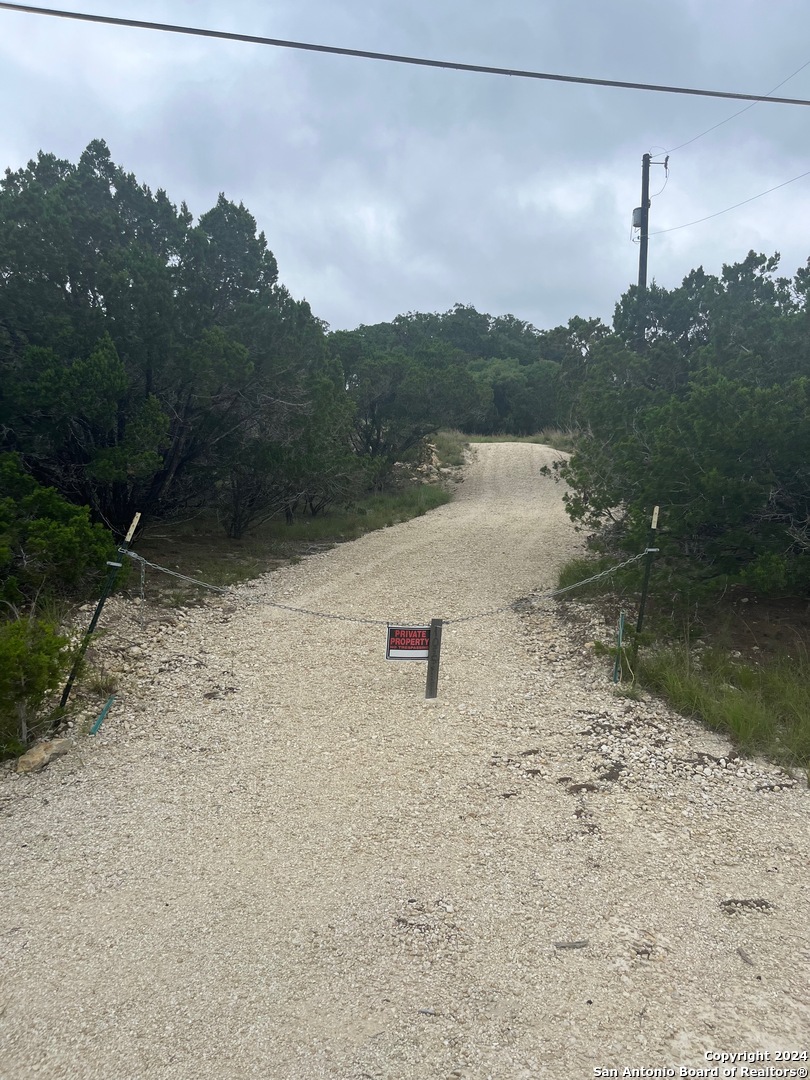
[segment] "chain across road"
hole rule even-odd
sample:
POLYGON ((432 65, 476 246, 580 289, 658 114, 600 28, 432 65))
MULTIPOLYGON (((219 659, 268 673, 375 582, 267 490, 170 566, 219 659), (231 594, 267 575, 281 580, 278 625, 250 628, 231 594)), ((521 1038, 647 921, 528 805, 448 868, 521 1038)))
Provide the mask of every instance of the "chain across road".
MULTIPOLYGON (((216 586, 156 564, 127 549, 123 553, 141 566, 141 600, 144 601, 143 584, 143 574, 146 567, 242 603, 246 602, 230 587, 216 586)), ((387 626, 391 625, 390 620, 384 620, 317 611, 266 599, 254 599, 246 603, 273 607, 294 613, 324 619, 360 624, 387 626)), ((537 601, 553 598, 605 578, 636 563, 650 554, 658 552, 658 548, 649 548, 619 564, 566 587, 550 590, 535 595, 530 599, 537 601)), ((489 617, 512 610, 520 603, 518 599, 496 608, 464 616, 443 620, 445 626, 489 617)))

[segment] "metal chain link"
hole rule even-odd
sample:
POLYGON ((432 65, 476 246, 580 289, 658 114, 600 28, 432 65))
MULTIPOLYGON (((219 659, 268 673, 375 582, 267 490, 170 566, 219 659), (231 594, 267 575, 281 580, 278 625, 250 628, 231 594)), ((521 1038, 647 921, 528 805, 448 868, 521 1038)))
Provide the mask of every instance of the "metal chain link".
POLYGON ((203 588, 222 594, 228 594, 231 590, 226 587, 219 587, 171 570, 145 559, 136 553, 129 550, 122 552, 137 562, 163 573, 173 577, 196 585, 203 588))
POLYGON ((141 565, 141 571, 146 566, 175 578, 209 590, 243 603, 274 607, 293 612, 321 618, 356 623, 388 626, 389 622, 385 620, 380 620, 314 611, 310 609, 296 607, 262 598, 248 599, 240 598, 231 587, 225 587, 215 586, 156 564, 131 551, 125 551, 126 554, 141 565))
MULTIPOLYGON (((531 598, 538 601, 547 598, 552 598, 604 578, 641 560, 650 552, 655 552, 659 549, 649 548, 643 552, 632 557, 622 563, 607 569, 593 576, 560 589, 548 590, 531 598)), ((445 625, 452 623, 460 623, 499 614, 509 610, 514 610, 520 599, 498 608, 453 619, 445 620, 445 625)))
MULTIPOLYGON (((358 624, 386 626, 391 625, 390 620, 384 620, 322 612, 286 604, 262 598, 243 600, 229 587, 215 586, 156 564, 131 551, 124 553, 141 565, 141 598, 143 603, 143 574, 146 566, 178 579, 245 603, 273 607, 299 614, 319 618, 358 624)), ((558 596, 607 577, 639 561, 649 554, 659 551, 655 548, 648 548, 642 552, 617 565, 576 583, 559 589, 549 590, 532 597, 532 601, 537 601, 558 596)), ((444 625, 457 624, 489 617, 512 610, 521 602, 521 597, 497 608, 451 619, 442 620, 444 625)))
POLYGON ((648 548, 642 552, 615 566, 607 569, 591 577, 575 583, 569 586, 538 595, 538 599, 546 597, 552 597, 561 595, 572 590, 602 579, 639 561, 650 553, 657 552, 658 548, 648 548))

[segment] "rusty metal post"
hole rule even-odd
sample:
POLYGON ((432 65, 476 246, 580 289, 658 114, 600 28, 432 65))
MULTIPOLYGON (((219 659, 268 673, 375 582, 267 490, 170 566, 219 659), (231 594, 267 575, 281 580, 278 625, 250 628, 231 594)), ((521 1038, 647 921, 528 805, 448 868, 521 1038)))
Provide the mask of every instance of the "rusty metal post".
POLYGON ((442 619, 432 619, 430 626, 425 699, 435 699, 437 695, 441 645, 442 627, 442 619))

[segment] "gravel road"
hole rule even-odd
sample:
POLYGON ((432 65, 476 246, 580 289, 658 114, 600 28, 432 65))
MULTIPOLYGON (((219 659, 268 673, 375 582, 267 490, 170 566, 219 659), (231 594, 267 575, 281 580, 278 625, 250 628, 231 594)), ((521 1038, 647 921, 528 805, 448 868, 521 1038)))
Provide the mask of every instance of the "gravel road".
POLYGON ((479 445, 453 504, 269 575, 201 608, 139 617, 134 605, 114 600, 104 618, 111 631, 102 646, 127 674, 122 692, 100 732, 35 776, 4 775, 0 783, 0 1076, 5 1080, 319 1080, 571 1080, 630 1069, 712 1069, 710 1054, 770 1054, 759 1061, 781 1069, 778 1052, 810 1050, 810 798, 806 787, 765 763, 735 760, 727 743, 651 700, 633 702, 614 694, 606 666, 586 646, 602 625, 564 621, 553 601, 457 623, 554 583, 556 568, 582 546, 562 511, 559 487, 539 473, 555 452, 534 444, 479 445), (424 701, 425 664, 384 661, 385 625, 315 618, 268 606, 267 600, 383 623, 446 619, 438 701, 424 701))

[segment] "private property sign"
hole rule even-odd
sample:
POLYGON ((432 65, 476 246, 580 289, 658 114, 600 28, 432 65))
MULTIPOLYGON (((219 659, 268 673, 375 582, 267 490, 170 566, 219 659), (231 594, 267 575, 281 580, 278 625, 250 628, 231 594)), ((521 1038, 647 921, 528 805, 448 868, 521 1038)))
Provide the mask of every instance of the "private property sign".
POLYGON ((426 690, 425 695, 427 699, 436 699, 438 691, 438 681, 443 623, 441 619, 432 619, 429 626, 417 626, 387 625, 386 660, 427 660, 426 690))
POLYGON ((389 625, 387 629, 387 636, 386 659, 395 660, 427 660, 429 654, 430 636, 431 626, 395 626, 389 625))

